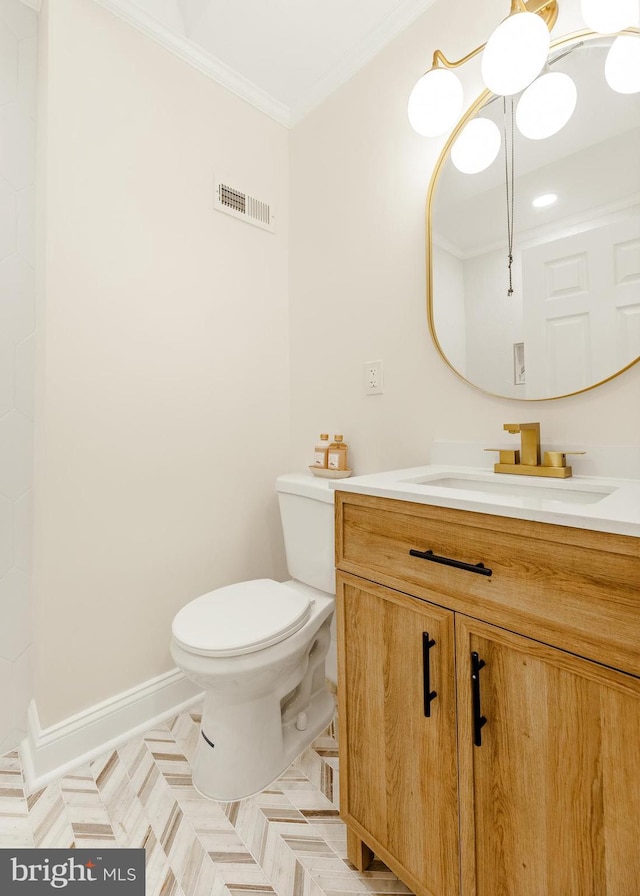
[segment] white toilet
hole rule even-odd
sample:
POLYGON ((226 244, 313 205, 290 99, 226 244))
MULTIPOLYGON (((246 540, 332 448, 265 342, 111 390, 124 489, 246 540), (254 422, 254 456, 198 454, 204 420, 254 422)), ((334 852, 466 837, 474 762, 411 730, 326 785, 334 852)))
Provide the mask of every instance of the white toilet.
POLYGON ((334 494, 327 481, 308 474, 291 474, 279 477, 276 482, 283 528, 287 563, 292 579, 282 584, 265 578, 216 589, 194 600, 181 609, 173 620, 171 651, 178 668, 206 691, 201 727, 192 767, 193 785, 206 797, 227 802, 250 796, 274 781, 332 720, 336 704, 325 683, 325 660, 331 641, 330 627, 335 605, 334 550, 334 494))

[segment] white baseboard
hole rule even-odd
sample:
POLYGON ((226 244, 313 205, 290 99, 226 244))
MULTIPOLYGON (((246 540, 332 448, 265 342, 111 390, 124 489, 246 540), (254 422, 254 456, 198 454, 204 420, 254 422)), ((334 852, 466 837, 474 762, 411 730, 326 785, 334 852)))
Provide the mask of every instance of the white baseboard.
POLYGON ((28 710, 28 732, 20 747, 26 787, 28 793, 38 790, 56 778, 110 750, 114 749, 132 737, 187 709, 204 695, 178 668, 141 684, 45 729, 41 728, 35 701, 31 701, 28 710))

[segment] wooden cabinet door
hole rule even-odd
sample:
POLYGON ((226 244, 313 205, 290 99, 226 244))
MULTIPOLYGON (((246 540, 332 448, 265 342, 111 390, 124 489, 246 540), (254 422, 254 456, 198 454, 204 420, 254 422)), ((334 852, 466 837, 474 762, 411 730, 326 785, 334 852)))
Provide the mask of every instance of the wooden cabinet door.
POLYGON ((458 813, 453 614, 423 601, 355 577, 339 574, 337 592, 339 666, 338 670, 341 815, 349 826, 352 846, 361 839, 420 896, 459 896, 458 813), (425 708, 425 696, 433 691, 436 695, 425 708), (425 663, 429 669, 429 684, 425 680, 425 663))
POLYGON ((456 617, 459 728, 463 896, 637 896, 640 892, 640 679, 619 672, 463 616, 456 617), (479 705, 474 706, 471 677, 472 652, 484 663, 479 672, 479 705), (480 746, 474 745, 474 716, 487 718, 479 732, 480 746))

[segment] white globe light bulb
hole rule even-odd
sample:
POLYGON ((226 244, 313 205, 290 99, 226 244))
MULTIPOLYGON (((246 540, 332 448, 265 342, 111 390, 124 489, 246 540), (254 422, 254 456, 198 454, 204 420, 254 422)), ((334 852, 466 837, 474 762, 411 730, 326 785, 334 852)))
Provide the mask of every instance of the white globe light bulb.
POLYGON ((450 130, 460 118, 463 105, 463 88, 457 76, 447 69, 434 68, 421 77, 415 85, 410 95, 408 103, 408 115, 410 123, 416 132, 423 136, 430 137, 438 136, 450 130))
POLYGON ((474 174, 481 172, 490 166, 497 156, 500 149, 501 141, 500 131, 495 123, 489 119, 477 118, 470 121, 463 129, 453 144, 451 151, 451 159, 456 168, 463 173, 474 174))
POLYGON ((573 114, 577 100, 577 90, 575 84, 567 74, 559 72, 550 72, 541 76, 526 89, 519 100, 516 112, 516 122, 519 130, 527 138, 537 140, 549 137, 561 130, 573 114))
POLYGON ((609 50, 605 64, 605 78, 610 87, 618 93, 629 94, 640 92, 640 37, 631 35, 619 35, 613 42, 609 50))
POLYGON ((639 24, 640 14, 640 7, 637 0, 581 0, 581 7, 582 15, 586 25, 594 32, 608 34, 622 30, 630 26, 639 24))
POLYGON ((483 78, 486 85, 494 94, 507 96, 515 94, 529 85, 538 75, 546 63, 549 51, 550 37, 547 26, 541 17, 536 14, 527 12, 519 12, 513 14, 503 21, 490 37, 483 52, 481 65, 483 78))

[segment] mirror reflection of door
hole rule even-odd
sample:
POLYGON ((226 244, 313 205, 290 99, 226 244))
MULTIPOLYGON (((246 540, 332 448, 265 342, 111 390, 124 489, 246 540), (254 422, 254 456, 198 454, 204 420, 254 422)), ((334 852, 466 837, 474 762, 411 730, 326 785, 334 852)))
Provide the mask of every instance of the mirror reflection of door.
POLYGON ((527 369, 527 380, 534 394, 562 395, 580 390, 584 383, 602 381, 620 366, 627 365, 635 359, 640 338, 640 217, 626 214, 621 220, 524 250, 522 259, 524 290, 524 338, 530 360, 527 369))

